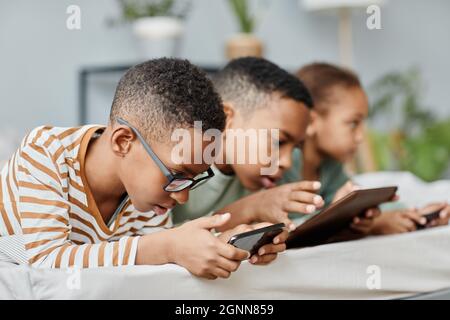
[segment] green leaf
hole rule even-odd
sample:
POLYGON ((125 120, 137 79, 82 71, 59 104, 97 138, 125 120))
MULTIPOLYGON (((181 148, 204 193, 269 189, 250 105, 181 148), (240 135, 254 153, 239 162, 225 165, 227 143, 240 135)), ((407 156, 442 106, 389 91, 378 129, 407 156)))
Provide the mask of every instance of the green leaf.
POLYGON ((122 8, 123 18, 128 21, 132 21, 143 17, 166 16, 172 16, 177 15, 172 12, 175 2, 174 0, 119 0, 120 4, 122 8))
POLYGON ((247 0, 229 0, 230 5, 238 21, 240 27, 240 31, 246 33, 252 33, 254 30, 254 17, 249 13, 248 4, 247 0))
POLYGON ((388 120, 394 110, 400 110, 403 119, 396 132, 380 132, 373 130, 369 133, 373 148, 376 163, 379 169, 386 170, 407 170, 427 181, 439 179, 448 168, 450 163, 450 119, 439 119, 426 109, 421 100, 421 91, 422 87, 420 73, 417 68, 411 68, 403 72, 392 72, 375 81, 370 90, 373 96, 369 121, 381 117, 388 120))

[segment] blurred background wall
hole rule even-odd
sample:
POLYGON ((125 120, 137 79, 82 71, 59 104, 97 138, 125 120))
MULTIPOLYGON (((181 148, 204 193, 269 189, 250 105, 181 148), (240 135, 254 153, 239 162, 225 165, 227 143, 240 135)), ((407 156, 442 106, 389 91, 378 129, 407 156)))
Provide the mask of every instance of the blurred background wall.
MULTIPOLYGON (((137 48, 129 26, 122 24, 111 26, 107 21, 120 16, 118 2, 114 0, 13 0, 0 0, 0 132, 6 132, 12 136, 22 136, 29 129, 42 124, 68 126, 77 125, 78 86, 77 78, 80 67, 137 63, 139 59, 137 48), (66 29, 67 7, 74 4, 81 8, 81 30, 70 30, 66 29)), ((450 116, 450 62, 450 0, 390 0, 381 10, 382 30, 369 30, 366 26, 367 13, 358 10, 352 14, 353 35, 354 67, 364 84, 368 85, 387 72, 406 69, 412 66, 418 66, 425 86, 423 96, 425 109, 442 117, 450 116)), ((303 64, 318 60, 339 63, 339 54, 337 30, 338 20, 337 15, 307 12, 298 0, 267 1, 266 11, 254 32, 265 44, 265 57, 293 71, 303 64)), ((192 5, 188 13, 180 55, 200 65, 219 66, 226 62, 224 47, 226 39, 238 30, 238 25, 226 0, 192 0, 192 5)), ((89 103, 91 110, 89 120, 96 122, 105 122, 115 85, 120 75, 109 75, 96 77, 90 85, 89 103)))

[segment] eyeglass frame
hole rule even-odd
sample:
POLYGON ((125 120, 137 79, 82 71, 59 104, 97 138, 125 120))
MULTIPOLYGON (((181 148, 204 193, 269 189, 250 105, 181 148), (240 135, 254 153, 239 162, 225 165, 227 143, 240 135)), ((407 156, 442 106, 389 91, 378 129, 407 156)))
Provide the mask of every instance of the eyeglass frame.
POLYGON ((181 174, 172 174, 167 167, 159 158, 137 129, 132 125, 122 118, 118 118, 117 121, 120 124, 128 126, 136 135, 138 139, 141 143, 148 154, 156 164, 168 180, 167 184, 163 188, 164 191, 169 192, 180 192, 188 188, 192 190, 199 186, 199 183, 203 181, 208 180, 215 175, 211 167, 210 167, 205 171, 203 171, 208 173, 208 175, 197 179, 186 177, 181 174), (166 190, 167 187, 176 180, 187 180, 192 182, 182 189, 175 191, 166 190))

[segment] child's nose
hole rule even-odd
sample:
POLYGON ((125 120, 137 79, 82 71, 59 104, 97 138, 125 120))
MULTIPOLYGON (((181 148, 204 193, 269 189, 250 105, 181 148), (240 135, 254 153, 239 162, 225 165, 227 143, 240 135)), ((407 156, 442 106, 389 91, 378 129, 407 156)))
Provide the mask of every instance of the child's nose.
POLYGON ((280 168, 283 169, 289 169, 292 165, 292 159, 291 155, 292 149, 291 152, 280 152, 279 165, 280 168))
POLYGON ((359 144, 362 142, 363 142, 364 138, 365 132, 364 128, 360 128, 357 132, 355 138, 356 143, 359 144))
POLYGON ((170 195, 171 198, 175 200, 178 204, 183 204, 187 202, 189 198, 189 189, 187 189, 177 192, 172 192, 170 195))
POLYGON ((360 134, 362 135, 358 135, 357 139, 357 143, 360 144, 364 141, 364 136, 365 138, 364 133, 360 134))

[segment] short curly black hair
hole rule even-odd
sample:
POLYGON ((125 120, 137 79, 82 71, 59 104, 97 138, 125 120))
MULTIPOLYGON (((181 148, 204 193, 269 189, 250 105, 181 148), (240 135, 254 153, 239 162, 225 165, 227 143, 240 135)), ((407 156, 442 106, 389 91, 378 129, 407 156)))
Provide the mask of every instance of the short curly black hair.
POLYGON ((273 63, 263 58, 251 57, 243 57, 231 61, 218 73, 214 79, 214 84, 219 93, 224 101, 232 102, 246 114, 250 113, 257 108, 264 107, 267 101, 273 93, 280 94, 281 97, 295 100, 302 103, 309 108, 313 108, 313 102, 310 93, 303 83, 296 77, 273 63))
POLYGON ((202 71, 187 60, 168 58, 158 58, 136 65, 127 71, 120 80, 116 90, 110 113, 110 120, 113 124, 119 117, 128 120, 140 130, 145 138, 161 141, 167 140, 174 129, 179 128, 189 128, 194 127, 194 121, 202 121, 202 130, 217 129, 223 132, 226 118, 221 100, 212 83, 202 71))

